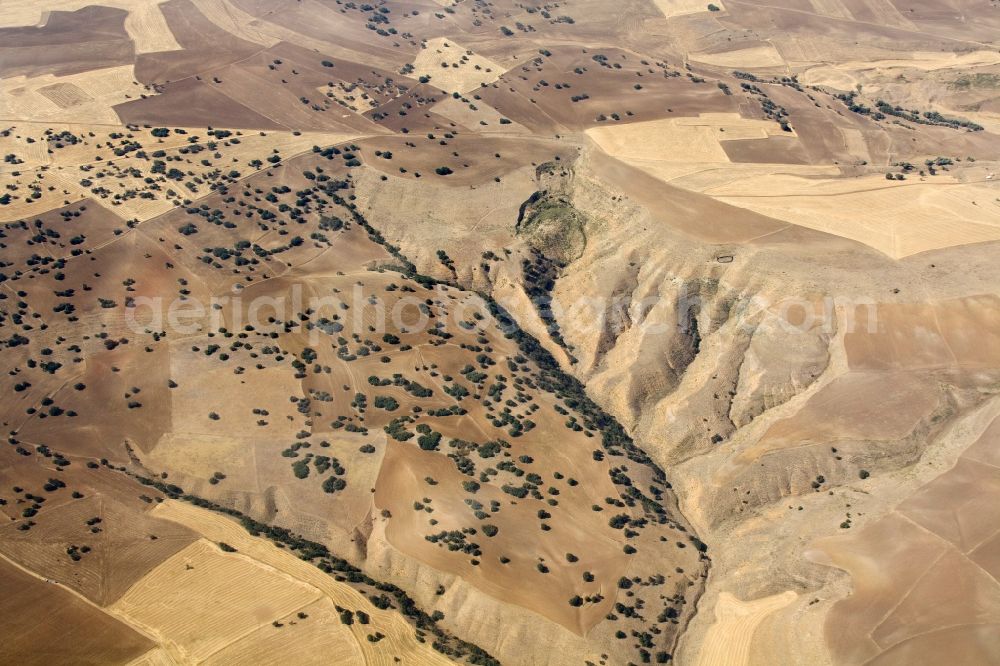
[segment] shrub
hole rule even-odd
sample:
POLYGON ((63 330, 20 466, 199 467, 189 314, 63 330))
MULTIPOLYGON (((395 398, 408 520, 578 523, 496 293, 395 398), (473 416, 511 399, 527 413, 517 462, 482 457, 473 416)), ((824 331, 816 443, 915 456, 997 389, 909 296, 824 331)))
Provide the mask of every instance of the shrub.
POLYGON ((394 411, 399 407, 399 403, 393 398, 389 396, 375 396, 373 403, 376 408, 383 409, 387 411, 394 411))
POLYGON ((336 476, 329 476, 324 482, 322 487, 325 493, 334 493, 347 487, 346 481, 336 476))
POLYGON ((441 437, 441 433, 434 431, 421 435, 418 439, 418 444, 422 450, 431 451, 437 450, 441 437))

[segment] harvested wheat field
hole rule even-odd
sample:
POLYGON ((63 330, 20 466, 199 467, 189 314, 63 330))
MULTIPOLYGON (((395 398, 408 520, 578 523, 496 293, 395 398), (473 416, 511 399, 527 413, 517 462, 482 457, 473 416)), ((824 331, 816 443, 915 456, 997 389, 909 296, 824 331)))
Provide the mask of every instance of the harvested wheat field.
POLYGON ((4 119, 67 124, 72 123, 116 124, 118 119, 111 107, 137 97, 143 92, 143 88, 134 78, 133 69, 130 65, 93 70, 83 73, 60 76, 47 75, 14 77, 2 79, 3 105, 0 109, 4 119))
POLYGON ((427 41, 412 63, 414 74, 427 77, 434 86, 448 92, 460 92, 470 90, 482 84, 489 83, 500 77, 505 70, 502 66, 482 56, 476 55, 472 51, 444 38, 427 41))
POLYGON ((724 5, 721 1, 713 4, 719 9, 715 10, 709 10, 709 3, 705 3, 700 0, 658 0, 655 5, 663 14, 667 19, 677 16, 683 16, 711 11, 720 11, 724 9, 724 5))
POLYGON ((862 242, 896 259, 948 246, 999 240, 1000 220, 996 182, 984 172, 972 171, 965 177, 925 176, 916 181, 892 180, 873 175, 862 178, 830 178, 838 172, 832 167, 804 165, 801 156, 787 161, 777 144, 764 159, 743 157, 741 161, 763 163, 751 165, 736 164, 730 155, 738 155, 739 144, 750 141, 795 140, 794 133, 784 132, 774 123, 721 114, 703 115, 698 118, 681 118, 590 129, 586 133, 606 152, 668 183, 707 194, 719 201, 769 217, 862 242))
POLYGON ((234 555, 225 555, 216 544, 199 540, 160 565, 135 585, 111 607, 112 612, 124 615, 157 636, 166 644, 176 649, 184 660, 201 661, 228 644, 238 636, 287 615, 315 600, 318 595, 306 586, 290 582, 234 555))
POLYGON ((739 195, 731 185, 707 190, 721 200, 774 218, 795 221, 805 226, 860 241, 896 258, 953 245, 1000 240, 1000 203, 997 199, 998 188, 990 182, 932 183, 896 183, 886 187, 886 180, 878 178, 852 183, 849 190, 843 181, 819 183, 812 179, 770 176, 741 183, 739 195), (750 191, 779 192, 775 195, 753 195, 750 191), (864 218, 854 214, 858 210, 868 211, 864 218))
POLYGON ((36 577, 3 559, 0 563, 0 576, 5 592, 2 603, 5 620, 3 632, 4 658, 27 664, 50 663, 54 661, 72 661, 80 663, 127 663, 153 646, 150 639, 109 614, 81 599, 53 581, 36 577))
POLYGON ((177 663, 192 661, 215 664, 238 663, 268 655, 306 662, 334 659, 339 663, 384 663, 398 657, 413 663, 431 663, 442 659, 413 640, 411 631, 403 620, 375 607, 352 588, 262 540, 252 537, 234 521, 170 500, 156 508, 153 514, 199 532, 204 537, 168 560, 137 583, 111 608, 113 612, 144 628, 177 663), (351 624, 343 621, 345 609, 368 620, 351 624), (179 571, 190 572, 184 584, 174 584, 179 571), (366 638, 378 631, 387 637, 374 643, 366 638), (288 654, 289 638, 297 651, 288 654))
POLYGON ((742 118, 737 114, 725 114, 719 113, 626 124, 618 126, 594 128, 587 131, 603 151, 620 159, 631 160, 651 160, 673 162, 730 162, 721 145, 721 141, 733 141, 759 139, 783 135, 782 129, 773 123, 742 118))
POLYGON ((761 45, 728 51, 692 53, 688 55, 693 61, 717 67, 730 67, 756 69, 784 67, 785 62, 778 51, 771 44, 761 45))
MULTIPOLYGON (((296 614, 288 613, 288 629, 302 635, 292 637, 300 659, 329 659, 331 646, 335 650, 336 660, 348 663, 384 663, 399 657, 406 663, 448 663, 444 659, 425 646, 414 641, 409 627, 394 614, 377 608, 354 589, 268 543, 249 536, 244 529, 226 518, 174 501, 167 501, 153 512, 159 517, 179 523, 218 543, 226 543, 258 566, 277 572, 298 584, 308 586, 319 598, 301 609, 312 621, 307 623, 296 614), (341 621, 342 608, 360 617, 363 612, 370 620, 346 625, 341 621), (387 638, 373 643, 366 638, 378 630, 387 638)), ((283 646, 287 650, 288 642, 268 629, 276 628, 272 624, 230 645, 207 660, 211 663, 241 663, 241 657, 272 653, 277 657, 283 646)))
POLYGON ((1000 293, 1000 56, 1000 13, 988 3, 953 0, 801 0, 764 4, 738 0, 584 0, 566 3, 262 0, 10 0, 0 7, 0 419, 0 663, 171 666, 194 664, 521 665, 983 664, 1000 662, 1000 293))
POLYGON ((727 593, 721 593, 715 609, 716 623, 710 628, 705 647, 699 655, 697 664, 707 666, 750 663, 750 648, 756 628, 766 617, 786 606, 795 600, 796 593, 789 591, 778 595, 748 602, 743 602, 727 593))
MULTIPOLYGON (((165 0, 139 0, 134 2, 130 0, 111 1, 100 5, 123 10, 128 13, 124 20, 124 29, 133 41, 136 53, 148 53, 178 50, 182 48, 175 39, 166 22, 159 6, 165 0)), ((69 0, 40 4, 21 0, 7 4, 0 20, 0 27, 45 26, 51 19, 50 12, 74 12, 93 4, 79 0, 69 0)))

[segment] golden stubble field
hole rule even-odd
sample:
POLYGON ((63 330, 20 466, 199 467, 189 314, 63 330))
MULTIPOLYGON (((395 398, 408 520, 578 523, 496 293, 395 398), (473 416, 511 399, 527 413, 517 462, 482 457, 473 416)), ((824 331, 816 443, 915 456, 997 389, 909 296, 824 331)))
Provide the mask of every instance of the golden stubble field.
POLYGON ((716 200, 776 219, 865 243, 895 259, 939 248, 1000 239, 999 183, 993 177, 993 168, 975 163, 957 167, 958 173, 890 181, 879 175, 845 178, 835 164, 821 165, 784 164, 780 144, 775 144, 768 163, 737 163, 727 155, 725 146, 755 140, 768 141, 775 137, 795 138, 771 123, 747 120, 735 115, 702 115, 697 118, 679 118, 588 130, 588 134, 605 152, 669 184, 709 195, 716 200))
POLYGON ((529 6, 513 3, 265 3, 249 0, 7 2, 0 21, 0 338, 5 358, 0 415, 8 440, 0 452, 0 574, 6 594, 0 637, 18 663, 547 663, 988 663, 1000 659, 996 552, 997 274, 992 258, 1000 235, 996 11, 962 2, 827 0, 787 4, 669 0, 529 6), (159 316, 168 304, 185 312, 183 326, 159 316), (815 323, 787 327, 791 310, 815 323))
POLYGON ((111 610, 146 628, 161 640, 161 648, 182 663, 189 661, 213 664, 246 663, 245 660, 293 659, 298 663, 328 663, 331 658, 340 663, 392 663, 389 653, 407 663, 449 663, 441 656, 414 640, 411 628, 395 614, 376 608, 360 593, 274 545, 248 535, 243 528, 225 517, 170 499, 151 512, 157 517, 176 522, 198 533, 203 537, 152 570, 115 603, 111 610), (371 617, 368 623, 342 624, 340 608, 371 617), (378 631, 386 636, 376 644, 366 638, 378 631), (225 543, 236 551, 222 551, 218 543, 225 543))

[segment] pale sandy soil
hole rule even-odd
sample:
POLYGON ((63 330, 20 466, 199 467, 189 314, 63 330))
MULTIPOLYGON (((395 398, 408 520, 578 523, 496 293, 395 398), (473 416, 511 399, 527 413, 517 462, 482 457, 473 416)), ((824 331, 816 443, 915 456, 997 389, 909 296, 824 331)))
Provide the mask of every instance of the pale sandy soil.
POLYGON ((799 81, 807 85, 827 86, 842 90, 851 90, 861 78, 875 75, 885 78, 897 77, 902 70, 917 70, 921 72, 933 72, 950 69, 965 70, 1000 64, 1000 53, 982 50, 959 54, 953 53, 913 52, 910 58, 891 59, 867 61, 852 61, 821 65, 807 69, 799 75, 799 81))

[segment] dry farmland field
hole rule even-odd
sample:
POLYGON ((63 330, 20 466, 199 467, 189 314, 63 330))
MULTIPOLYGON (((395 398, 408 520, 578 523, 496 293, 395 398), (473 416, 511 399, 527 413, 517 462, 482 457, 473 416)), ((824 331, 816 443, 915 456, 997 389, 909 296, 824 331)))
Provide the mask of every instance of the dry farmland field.
POLYGON ((495 0, 11 0, 0 4, 0 481, 0 663, 162 666, 241 664, 707 666, 1000 664, 1000 163, 1000 5, 994 0, 565 0, 558 2, 495 0))

